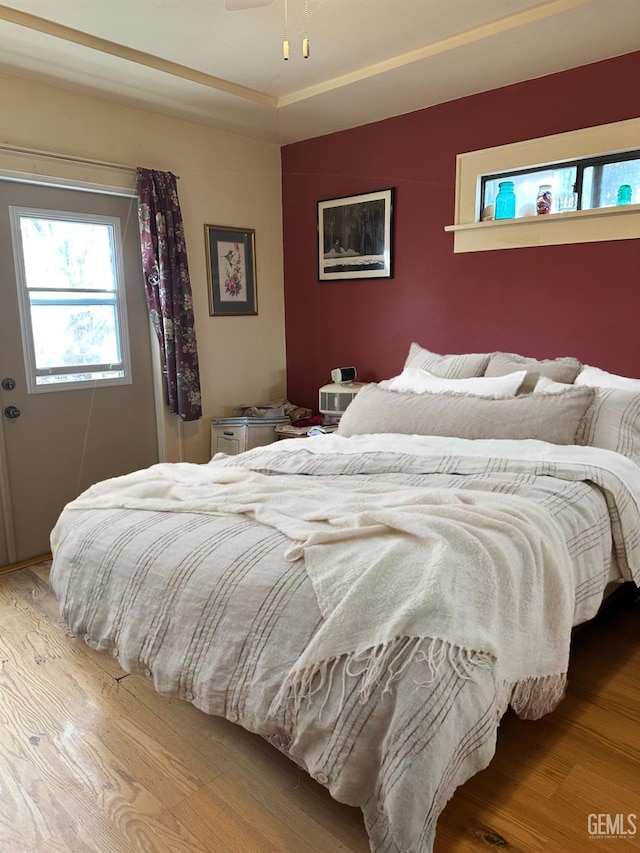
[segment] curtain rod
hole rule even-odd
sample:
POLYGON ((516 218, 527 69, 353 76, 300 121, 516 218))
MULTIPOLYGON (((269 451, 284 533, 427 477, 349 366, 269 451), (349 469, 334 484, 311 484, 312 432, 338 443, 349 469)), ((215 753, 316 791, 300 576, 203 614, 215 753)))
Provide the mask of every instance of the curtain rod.
MULTIPOLYGON (((135 172, 137 167, 126 164, 115 163, 107 161, 95 160, 73 155, 61 154, 53 151, 34 149, 0 143, 0 151, 5 151, 9 153, 22 154, 45 158, 71 162, 123 171, 135 172)), ((179 176, 174 176, 179 180, 179 176)))

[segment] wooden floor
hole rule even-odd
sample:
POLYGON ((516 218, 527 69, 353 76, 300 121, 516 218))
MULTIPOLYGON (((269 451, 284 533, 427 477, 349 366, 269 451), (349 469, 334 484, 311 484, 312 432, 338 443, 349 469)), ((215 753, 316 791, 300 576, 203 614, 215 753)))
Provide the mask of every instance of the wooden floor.
MULTIPOLYGON (((46 566, 0 575, 0 853, 122 853, 166 851, 182 853, 365 853, 369 848, 359 811, 334 802, 326 791, 264 741, 223 720, 206 716, 187 703, 160 697, 146 680, 124 674, 112 657, 91 651, 82 641, 69 636, 48 586, 46 566)), ((440 819, 435 853, 585 853, 623 853, 640 850, 640 836, 609 839, 589 837, 588 814, 636 814, 640 825, 640 614, 638 608, 605 614, 578 634, 574 641, 569 694, 557 711, 537 723, 523 722, 508 714, 501 726, 497 754, 491 766, 459 789, 440 819)))

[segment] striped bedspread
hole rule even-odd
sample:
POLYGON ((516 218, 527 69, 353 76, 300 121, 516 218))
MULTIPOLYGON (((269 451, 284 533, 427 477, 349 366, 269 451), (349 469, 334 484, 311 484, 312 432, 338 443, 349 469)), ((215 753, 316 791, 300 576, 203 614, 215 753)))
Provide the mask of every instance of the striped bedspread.
MULTIPOLYGON (((455 661, 438 660, 434 677, 425 679, 425 667, 434 663, 400 648, 394 664, 397 675, 391 692, 380 682, 363 698, 352 662, 337 660, 318 698, 293 707, 273 703, 289 674, 324 622, 304 560, 285 559, 292 543, 284 533, 239 513, 211 512, 186 504, 177 512, 145 507, 144 500, 100 500, 100 485, 66 507, 52 535, 54 560, 50 580, 70 628, 92 646, 116 654, 124 669, 152 678, 157 691, 190 701, 207 713, 220 715, 272 740, 342 801, 361 807, 374 853, 430 853, 438 817, 455 788, 490 762, 505 698, 491 666, 462 671, 455 661)), ((585 448, 558 448, 538 442, 467 442, 463 440, 389 436, 352 438, 324 436, 315 439, 283 442, 236 457, 217 457, 210 465, 231 470, 246 469, 274 477, 298 475, 307 487, 375 479, 392 490, 407 486, 512 496, 551 513, 562 531, 574 574, 573 624, 594 616, 615 563, 625 578, 640 580, 640 468, 617 454, 585 448)), ((102 491, 113 496, 115 480, 102 491)))

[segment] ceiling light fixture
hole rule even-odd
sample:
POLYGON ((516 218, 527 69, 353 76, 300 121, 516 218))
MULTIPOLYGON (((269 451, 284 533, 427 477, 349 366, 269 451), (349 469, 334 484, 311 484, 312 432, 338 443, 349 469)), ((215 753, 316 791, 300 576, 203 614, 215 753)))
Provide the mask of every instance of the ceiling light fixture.
MULTIPOLYGON (((302 54, 305 59, 309 58, 310 54, 310 41, 308 35, 309 7, 309 0, 304 0, 304 33, 302 47, 302 54)), ((288 34, 288 0, 284 0, 284 28, 283 51, 283 58, 286 62, 290 57, 290 48, 288 34)))

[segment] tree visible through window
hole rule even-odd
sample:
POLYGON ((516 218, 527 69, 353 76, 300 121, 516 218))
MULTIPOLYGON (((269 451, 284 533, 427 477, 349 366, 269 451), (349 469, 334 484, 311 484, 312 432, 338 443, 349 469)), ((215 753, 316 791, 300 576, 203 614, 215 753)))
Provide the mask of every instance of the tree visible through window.
POLYGON ((32 211, 14 208, 12 214, 23 331, 32 386, 56 386, 93 381, 110 384, 128 381, 123 349, 124 309, 119 271, 117 220, 48 211, 32 211))

